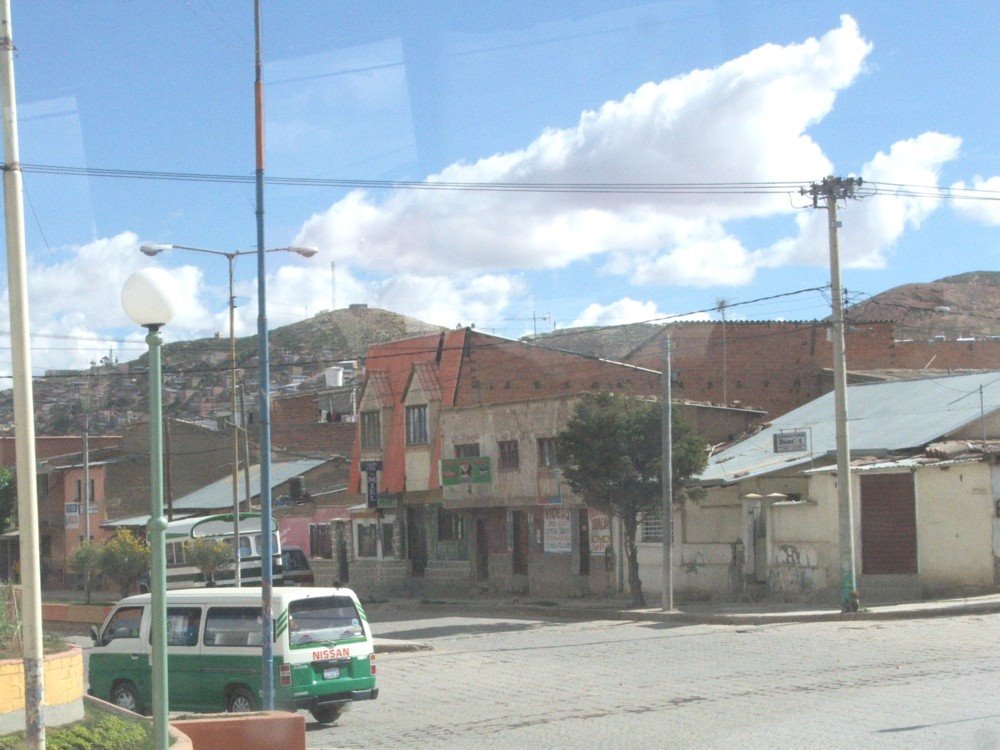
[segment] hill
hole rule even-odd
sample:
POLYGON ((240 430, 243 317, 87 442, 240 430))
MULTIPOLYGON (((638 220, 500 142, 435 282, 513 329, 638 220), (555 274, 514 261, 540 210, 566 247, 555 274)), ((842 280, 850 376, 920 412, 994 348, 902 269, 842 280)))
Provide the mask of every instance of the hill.
MULTIPOLYGON (((278 328, 269 332, 271 387, 308 389, 322 387, 325 369, 341 361, 352 361, 363 357, 369 345, 438 331, 442 328, 403 315, 364 305, 353 305, 349 308, 322 312, 311 318, 278 328)), ((51 372, 33 381, 37 435, 80 434, 83 424, 83 404, 87 404, 93 434, 113 433, 129 422, 145 418, 148 401, 145 376, 146 359, 146 354, 132 362, 119 364, 106 358, 87 370, 51 372)), ((229 413, 230 344, 227 335, 163 345, 164 410, 170 415, 190 419, 211 419, 219 412, 229 413)), ((237 358, 244 384, 256 383, 257 335, 236 340, 237 358)), ((12 390, 0 391, 0 428, 10 428, 14 419, 12 390)))
POLYGON ((890 320, 895 322, 896 338, 922 339, 943 336, 947 339, 966 338, 985 338, 1000 335, 1000 272, 973 272, 948 277, 929 283, 905 284, 878 294, 863 302, 851 306, 844 311, 848 321, 864 322, 878 320, 890 320))

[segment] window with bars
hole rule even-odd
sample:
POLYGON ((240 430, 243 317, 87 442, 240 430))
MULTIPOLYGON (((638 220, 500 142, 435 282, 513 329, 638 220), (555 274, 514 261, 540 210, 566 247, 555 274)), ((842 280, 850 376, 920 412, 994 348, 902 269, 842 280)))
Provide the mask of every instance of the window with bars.
POLYGON ((455 458, 465 458, 480 457, 480 447, 478 443, 474 443, 472 444, 461 444, 455 445, 455 458))
POLYGON ((640 525, 639 534, 639 542, 643 542, 658 543, 663 542, 663 524, 658 514, 654 514, 650 513, 645 516, 640 525))
POLYGON ((549 468, 553 468, 557 466, 556 449, 556 438, 553 437, 549 438, 538 438, 538 461, 539 467, 549 468))
POLYGON ((427 404, 422 405, 408 406, 405 413, 406 419, 406 441, 407 445, 426 445, 429 441, 427 404))
POLYGON ((362 449, 377 449, 382 447, 380 411, 375 410, 361 412, 361 445, 362 449))
POLYGON ((498 466, 501 471, 510 471, 518 469, 519 463, 518 443, 516 440, 498 441, 499 459, 498 466))

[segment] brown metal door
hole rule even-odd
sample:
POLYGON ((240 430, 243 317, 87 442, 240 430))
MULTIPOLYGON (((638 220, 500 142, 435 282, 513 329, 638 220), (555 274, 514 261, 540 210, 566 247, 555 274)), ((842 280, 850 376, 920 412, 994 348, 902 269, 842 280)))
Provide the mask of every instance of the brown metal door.
POLYGON ((861 479, 861 527, 862 573, 870 575, 887 574, 917 574, 917 550, 914 483, 912 473, 903 474, 863 475, 861 479))

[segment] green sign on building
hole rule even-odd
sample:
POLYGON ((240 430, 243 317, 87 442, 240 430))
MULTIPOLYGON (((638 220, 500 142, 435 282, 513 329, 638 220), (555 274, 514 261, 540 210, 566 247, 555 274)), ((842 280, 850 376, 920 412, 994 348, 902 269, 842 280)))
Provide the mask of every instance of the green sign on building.
POLYGON ((441 481, 443 486, 450 486, 466 484, 491 483, 491 462, 490 457, 471 457, 467 458, 441 459, 441 481))

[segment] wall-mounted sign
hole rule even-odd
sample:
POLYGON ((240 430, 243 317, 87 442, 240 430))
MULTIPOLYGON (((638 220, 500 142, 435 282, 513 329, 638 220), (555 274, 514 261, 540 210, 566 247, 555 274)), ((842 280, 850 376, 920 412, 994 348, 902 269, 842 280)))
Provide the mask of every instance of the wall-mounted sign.
POLYGON ((808 451, 808 434, 805 430, 777 431, 773 436, 774 453, 803 452, 808 451))
POLYGON ((373 509, 378 507, 378 472, 382 470, 383 466, 383 462, 379 460, 360 461, 360 469, 365 474, 366 484, 367 507, 373 509))
POLYGON ((452 486, 466 484, 487 484, 492 481, 490 456, 447 459, 441 459, 441 482, 443 486, 452 486))

